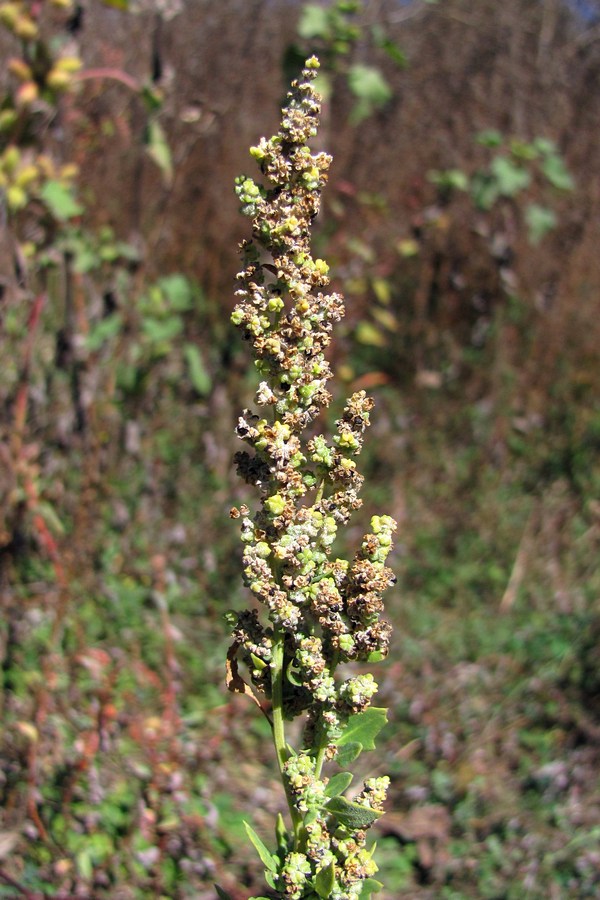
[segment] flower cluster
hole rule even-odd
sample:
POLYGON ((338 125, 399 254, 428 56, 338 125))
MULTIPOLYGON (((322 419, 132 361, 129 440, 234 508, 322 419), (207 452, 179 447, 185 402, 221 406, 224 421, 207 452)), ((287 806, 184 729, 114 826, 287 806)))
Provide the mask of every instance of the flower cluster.
MULTIPOLYGON (((341 663, 379 660, 387 654, 391 626, 382 619, 382 593, 395 579, 385 564, 396 525, 389 516, 376 516, 352 561, 332 557, 337 531, 361 505, 359 494, 363 479, 356 464, 373 403, 362 390, 348 398, 332 439, 308 429, 332 398, 326 386, 333 375, 324 354, 331 339, 332 325, 344 316, 343 296, 329 290, 328 264, 311 256, 310 234, 332 158, 325 153, 312 153, 307 143, 317 130, 320 104, 312 84, 319 62, 311 57, 289 93, 278 134, 250 149, 264 176, 260 183, 245 175, 235 181, 243 212, 252 218, 252 238, 242 243, 243 270, 238 274, 237 304, 231 318, 252 346, 260 381, 255 398, 255 410, 243 410, 236 432, 248 448, 234 457, 239 475, 260 491, 260 507, 253 517, 246 506, 230 511, 233 518, 241 519, 244 581, 266 612, 264 625, 256 611, 242 613, 235 619, 233 652, 246 664, 254 686, 272 700, 275 740, 296 833, 275 886, 288 898, 311 896, 317 873, 334 871, 330 896, 340 899, 358 897, 361 882, 376 868, 364 848, 364 828, 337 821, 327 812, 321 770, 324 760, 336 758, 338 740, 350 717, 367 709, 378 687, 370 673, 339 680, 335 671, 341 663), (282 742, 283 721, 307 712, 302 753, 293 756, 282 742)), ((383 780, 376 788, 367 788, 354 802, 379 810, 383 780)))

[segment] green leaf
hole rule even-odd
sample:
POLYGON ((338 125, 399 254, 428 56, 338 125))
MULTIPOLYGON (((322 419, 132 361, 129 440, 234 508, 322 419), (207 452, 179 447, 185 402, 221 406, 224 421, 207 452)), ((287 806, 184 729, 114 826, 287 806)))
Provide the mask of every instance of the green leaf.
POLYGON ((122 10, 127 10, 129 7, 129 0, 102 0, 105 6, 111 7, 122 10))
POLYGON ((282 851, 287 852, 289 840, 289 835, 282 814, 278 812, 275 829, 275 834, 278 848, 282 851))
POLYGON ((254 667, 260 671, 264 670, 267 666, 267 663, 263 660, 255 655, 255 654, 251 652, 250 655, 254 667))
POLYGON ((160 290, 166 297, 169 302, 170 307, 177 312, 183 312, 192 308, 193 304, 193 288, 188 279, 183 274, 175 273, 159 279, 157 284, 160 290))
POLYGON ((164 180, 167 186, 171 185, 173 178, 173 167, 171 151, 163 128, 157 120, 152 120, 148 126, 146 136, 146 151, 161 171, 164 180))
POLYGON ((187 363, 189 376, 195 390, 200 396, 204 397, 209 395, 212 387, 212 380, 210 375, 205 368, 203 360, 198 347, 192 344, 185 344, 183 351, 187 363))
POLYGON ((84 880, 89 881, 92 879, 93 873, 93 862, 91 857, 92 855, 89 849, 85 848, 77 852, 75 859, 77 869, 79 874, 84 880))
POLYGON ((148 318, 144 319, 142 323, 142 330, 145 336, 152 342, 158 343, 164 341, 169 341, 179 335, 183 330, 183 320, 178 316, 173 316, 163 320, 148 318))
POLYGON ((234 900, 229 893, 222 889, 219 885, 215 883, 214 886, 216 890, 218 897, 222 900, 234 900))
POLYGON ((469 186, 469 179, 466 173, 458 169, 452 169, 442 171, 432 170, 427 173, 428 180, 442 188, 449 190, 467 190, 469 186))
POLYGON ((348 84, 355 97, 373 107, 381 106, 392 98, 393 92, 380 70, 374 67, 361 64, 356 64, 350 67, 348 74, 348 84))
POLYGON ((261 839, 250 825, 244 821, 244 825, 248 836, 251 842, 255 848, 260 858, 268 871, 277 872, 277 859, 268 849, 261 839))
POLYGON ((36 503, 36 510, 39 512, 51 531, 57 534, 64 535, 65 529, 54 508, 51 504, 45 501, 38 500, 36 503))
POLYGON ((503 141, 503 137, 501 133, 494 129, 489 129, 479 132, 476 136, 476 141, 483 146, 494 148, 500 146, 503 141))
POLYGON ((535 143, 530 143, 514 138, 510 142, 510 151, 516 158, 527 161, 534 160, 538 158, 540 151, 538 147, 535 143))
POLYGON ((84 207, 75 199, 72 188, 66 186, 59 181, 49 180, 42 187, 39 195, 55 219, 62 222, 66 221, 83 213, 84 207))
POLYGON ((303 7, 297 29, 300 36, 305 39, 319 38, 328 39, 330 32, 330 23, 327 9, 318 5, 309 3, 303 7))
POLYGON ((478 209, 483 210, 490 210, 498 198, 499 192, 497 181, 489 173, 481 172, 476 172, 471 179, 471 190, 473 201, 478 209))
POLYGON ((349 742, 341 748, 339 748, 336 757, 336 761, 340 767, 345 768, 351 764, 360 754, 364 748, 362 744, 358 742, 349 742))
POLYGON ((152 85, 147 84, 142 87, 141 94, 146 110, 149 114, 156 113, 163 105, 164 99, 161 93, 155 89, 152 85))
POLYGON ((275 891, 277 888, 275 873, 269 870, 265 870, 264 877, 267 884, 270 887, 275 891))
POLYGON ((105 342, 118 334, 122 326, 122 316, 118 313, 113 313, 94 326, 87 336, 85 342, 87 349, 94 352, 100 349, 105 342))
POLYGON ((376 893, 382 890, 383 884, 377 880, 372 878, 367 878, 363 883, 362 890, 360 896, 360 900, 369 900, 372 893, 376 893))
POLYGON ((328 900, 335 884, 335 866, 332 861, 328 866, 319 870, 314 880, 314 888, 319 897, 323 900, 328 900))
POLYGON ((345 791, 352 781, 353 777, 352 773, 344 772, 340 772, 333 776, 328 783, 325 790, 325 795, 330 798, 332 798, 341 794, 345 791))
POLYGON ((543 237, 557 225, 557 218, 555 214, 551 209, 533 203, 528 205, 525 211, 525 218, 528 230, 528 237, 533 244, 539 243, 543 237))
POLYGON ((567 169, 565 163, 559 155, 552 154, 547 156, 541 164, 541 170, 549 182, 555 187, 561 190, 573 190, 575 183, 573 177, 567 169))
POLYGON ((371 323, 363 321, 358 323, 355 332, 355 337, 358 342, 364 345, 382 347, 387 346, 388 340, 386 336, 382 333, 380 329, 371 323))
POLYGON ((371 29, 374 40, 377 46, 383 50, 397 65, 403 68, 407 66, 408 60, 405 53, 398 44, 387 36, 383 27, 378 24, 374 24, 371 29))
POLYGON ((557 150, 556 144, 553 140, 546 138, 542 137, 538 137, 534 139, 533 144, 539 152, 543 155, 547 155, 556 154, 557 150))
POLYGON ((374 750, 376 738, 387 722, 387 708, 370 707, 364 711, 351 716, 342 735, 338 741, 338 746, 343 746, 353 742, 359 742, 365 750, 374 750))
POLYGON ((365 829, 372 825, 382 814, 381 812, 362 806, 343 797, 333 797, 325 806, 326 811, 330 814, 342 825, 350 830, 365 829))
POLYGON ((530 184, 531 178, 529 172, 513 162, 512 160, 505 156, 499 155, 490 163, 490 170, 496 180, 499 193, 504 196, 512 197, 524 189, 530 184))

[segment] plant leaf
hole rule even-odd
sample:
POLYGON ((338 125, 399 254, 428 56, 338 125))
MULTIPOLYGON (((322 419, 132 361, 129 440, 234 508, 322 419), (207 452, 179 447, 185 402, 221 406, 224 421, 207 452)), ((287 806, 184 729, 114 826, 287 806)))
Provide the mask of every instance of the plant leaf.
POLYGON ((498 131, 494 129, 489 129, 479 132, 476 136, 476 141, 481 145, 492 148, 500 146, 503 140, 502 134, 498 131))
POLYGON ((377 68, 360 64, 356 64, 350 67, 348 74, 349 87, 356 98, 365 102, 372 107, 381 106, 393 97, 393 92, 383 74, 377 68))
POLYGON ((471 180, 471 191, 476 207, 481 210, 489 210, 493 206, 499 195, 499 190, 497 181, 490 173, 479 171, 474 174, 471 180))
POLYGON ((261 860, 267 869, 273 872, 277 872, 277 859, 268 849, 261 839, 250 825, 244 821, 244 825, 249 838, 256 850, 261 860))
POLYGON ((330 29, 329 17, 325 8, 317 5, 309 3, 303 7, 297 29, 300 36, 305 39, 320 38, 326 39, 329 35, 330 29))
POLYGON ((188 279, 182 274, 175 273, 160 278, 157 284, 161 291, 167 298, 170 306, 174 311, 181 312, 191 309, 193 305, 193 288, 188 279))
POLYGON ((363 882, 362 890, 360 896, 360 900, 369 900, 371 894, 379 892, 383 888, 383 884, 377 880, 372 878, 368 878, 363 882))
MULTIPOLYGON (((266 870, 264 874, 265 880, 268 886, 270 887, 275 891, 277 888, 275 878, 275 873, 271 872, 270 870, 266 870)), ((260 898, 257 899, 260 900, 260 898)))
POLYGON ((556 154, 551 154, 546 157, 541 164, 541 170, 549 182, 555 187, 561 190, 572 190, 575 185, 574 180, 561 157, 556 154))
POLYGON ((505 156, 500 155, 493 159, 490 165, 490 169, 496 180, 498 188, 500 194, 511 197, 515 195, 528 186, 531 180, 529 172, 505 156))
POLYGON ((328 900, 335 883, 335 866, 332 861, 328 866, 319 870, 314 880, 314 888, 319 897, 323 900, 328 900))
POLYGON ((173 177, 173 168, 171 151, 163 128, 157 120, 152 120, 148 126, 146 136, 146 151, 161 171, 166 185, 168 186, 172 183, 173 177))
POLYGON ((334 797, 325 806, 326 811, 330 814, 342 825, 351 830, 367 828, 375 822, 383 813, 366 807, 342 797, 334 797))
POLYGON ((375 739, 387 722, 387 708, 370 707, 365 710, 350 717, 344 731, 338 741, 338 746, 343 746, 353 742, 359 742, 365 750, 375 750, 375 739))
POLYGON ((360 343, 369 346, 383 347, 387 345, 387 338, 376 326, 369 322, 362 321, 357 324, 355 332, 355 338, 360 343))
POLYGON ((326 787, 325 794, 327 797, 332 798, 341 794, 345 791, 352 781, 353 777, 352 773, 346 772, 340 772, 332 777, 326 787))
POLYGON ((186 344, 183 349, 184 355, 186 359, 190 379, 194 388, 199 395, 205 397, 210 393, 212 385, 212 380, 204 365, 203 359, 197 346, 192 344, 186 344))
POLYGON ((183 320, 178 316, 172 316, 163 320, 148 317, 143 320, 142 325, 142 331, 147 338, 153 342, 170 341, 183 331, 183 320))
POLYGON ((276 823, 275 832, 278 848, 286 853, 288 847, 289 837, 285 822, 281 813, 278 813, 276 823))
POLYGON ((399 66, 403 68, 407 66, 408 60, 406 54, 397 43, 387 36, 383 27, 379 23, 372 26, 371 31, 376 45, 380 48, 399 66))
POLYGON ((528 229, 528 237, 533 244, 539 243, 544 236, 556 226, 557 222, 557 218, 555 214, 552 210, 534 203, 528 205, 525 211, 525 218, 528 229))
POLYGON ((219 885, 215 883, 214 886, 216 890, 218 897, 222 900, 234 900, 229 893, 222 889, 219 885))
POLYGON ((60 182, 55 180, 48 180, 42 187, 40 191, 40 197, 47 207, 52 215, 59 221, 63 222, 81 214, 84 210, 83 206, 74 198, 73 190, 60 182))
POLYGON ((105 342, 118 334, 122 326, 122 316, 118 313, 114 313, 99 321, 91 330, 86 337, 85 344, 88 350, 94 352, 100 349, 105 342))
POLYGON ((362 744, 358 742, 349 742, 339 749, 336 757, 336 761, 340 767, 344 768, 350 765, 360 754, 364 748, 362 744))

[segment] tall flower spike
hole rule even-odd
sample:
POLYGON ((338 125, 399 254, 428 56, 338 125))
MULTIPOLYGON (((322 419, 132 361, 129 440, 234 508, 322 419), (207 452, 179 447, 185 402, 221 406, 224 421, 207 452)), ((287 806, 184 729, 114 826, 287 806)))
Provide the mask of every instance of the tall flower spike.
MULTIPOLYGON (((353 801, 325 794, 328 780, 321 773, 325 761, 337 758, 339 740, 350 718, 367 710, 378 687, 370 673, 340 679, 335 672, 341 663, 380 660, 388 651, 390 625, 381 619, 381 594, 395 579, 385 564, 396 525, 389 516, 376 516, 352 561, 331 557, 337 530, 361 504, 358 494, 363 480, 356 466, 373 403, 362 390, 349 397, 333 437, 305 432, 332 398, 326 386, 333 375, 324 354, 331 338, 332 325, 345 314, 342 295, 329 291, 328 264, 311 256, 310 235, 331 161, 329 154, 311 152, 308 142, 317 132, 321 102, 312 85, 320 63, 313 56, 288 95, 278 134, 250 149, 263 174, 260 183, 245 175, 235 180, 242 211, 252 219, 252 238, 242 243, 243 270, 238 274, 237 304, 231 318, 251 344, 260 380, 253 410, 243 410, 236 432, 248 447, 234 458, 241 478, 259 489, 260 506, 252 518, 247 508, 231 511, 242 522, 244 581, 265 611, 264 622, 255 610, 232 616, 234 642, 228 658, 243 660, 255 688, 271 700, 274 741, 292 821, 291 832, 279 830, 277 866, 266 873, 270 886, 284 898, 326 897, 338 900, 356 899, 376 867, 365 847, 365 831, 381 813, 388 779, 370 779, 353 801), (303 741, 298 753, 291 750, 285 736, 285 721, 306 713, 303 741)), ((230 686, 240 690, 239 677, 230 686)))

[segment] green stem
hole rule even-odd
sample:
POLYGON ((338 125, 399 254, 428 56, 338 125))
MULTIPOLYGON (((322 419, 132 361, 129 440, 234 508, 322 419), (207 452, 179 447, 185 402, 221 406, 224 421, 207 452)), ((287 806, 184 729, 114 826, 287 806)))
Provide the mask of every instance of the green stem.
POLYGON ((318 487, 315 499, 315 504, 319 503, 323 498, 325 483, 325 479, 323 478, 320 483, 318 487))
POLYGON ((273 738, 280 772, 286 795, 295 836, 297 843, 301 824, 301 817, 294 805, 288 783, 283 772, 283 767, 289 756, 285 736, 283 709, 284 648, 284 632, 277 628, 274 633, 271 666, 272 691, 273 738))
MULTIPOLYGON (((315 776, 319 779, 321 776, 322 768, 325 761, 325 756, 327 748, 327 741, 324 741, 320 747, 316 748, 315 763, 315 776)), ((330 674, 333 676, 339 662, 339 652, 336 651, 333 655, 332 661, 329 667, 330 674)))
POLYGON ((319 749, 316 757, 315 768, 315 777, 320 780, 322 768, 324 763, 326 747, 324 746, 319 749))

